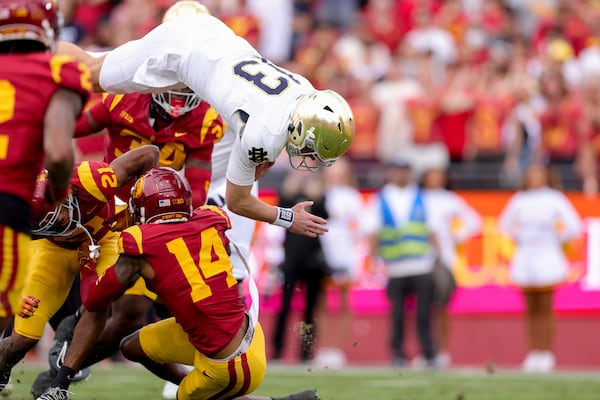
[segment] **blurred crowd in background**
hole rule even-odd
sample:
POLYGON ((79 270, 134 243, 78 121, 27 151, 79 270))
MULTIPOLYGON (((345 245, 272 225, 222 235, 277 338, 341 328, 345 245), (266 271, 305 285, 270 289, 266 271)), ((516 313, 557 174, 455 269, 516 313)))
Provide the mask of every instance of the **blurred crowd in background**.
MULTIPOLYGON (((561 174, 565 190, 581 190, 593 196, 598 190, 597 168, 600 154, 600 27, 594 23, 600 16, 600 0, 203 0, 209 10, 255 46, 263 56, 304 75, 320 88, 332 88, 344 95, 352 105, 357 123, 357 137, 348 155, 357 169, 361 186, 379 186, 377 166, 399 155, 411 159, 417 171, 435 167, 448 167, 455 188, 517 188, 524 169, 533 159, 554 165, 561 174)), ((60 4, 65 16, 63 39, 79 44, 90 50, 105 50, 141 36, 160 23, 162 13, 174 0, 62 0, 60 4)))

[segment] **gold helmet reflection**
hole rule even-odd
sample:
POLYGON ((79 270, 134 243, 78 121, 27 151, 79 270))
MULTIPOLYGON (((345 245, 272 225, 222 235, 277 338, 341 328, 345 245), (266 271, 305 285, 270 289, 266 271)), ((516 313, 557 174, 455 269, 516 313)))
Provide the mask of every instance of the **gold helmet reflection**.
POLYGON ((317 171, 321 166, 330 166, 349 149, 355 135, 355 123, 352 111, 349 105, 342 96, 331 90, 323 90, 301 97, 291 119, 289 128, 290 132, 286 149, 288 153, 292 167, 301 170, 317 171))
POLYGON ((183 15, 198 14, 210 14, 209 10, 202 4, 197 1, 193 0, 180 0, 175 3, 170 7, 167 10, 163 16, 162 21, 163 23, 177 18, 178 17, 183 15))

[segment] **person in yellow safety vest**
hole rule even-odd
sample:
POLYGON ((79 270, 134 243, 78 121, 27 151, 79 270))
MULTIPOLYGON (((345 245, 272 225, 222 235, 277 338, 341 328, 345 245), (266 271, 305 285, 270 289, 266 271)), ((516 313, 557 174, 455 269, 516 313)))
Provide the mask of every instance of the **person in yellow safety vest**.
POLYGON ((432 272, 437 253, 434 231, 427 217, 427 211, 422 190, 413 182, 411 163, 403 159, 396 159, 385 165, 385 184, 369 204, 362 225, 363 232, 369 236, 371 258, 378 258, 384 263, 388 277, 386 293, 391 305, 390 309, 392 324, 390 343, 392 354, 392 365, 402 367, 407 365, 407 356, 404 351, 404 327, 406 298, 408 294, 415 294, 417 302, 416 314, 418 335, 425 366, 429 368, 435 366, 435 347, 432 337, 432 317, 433 285, 432 272))

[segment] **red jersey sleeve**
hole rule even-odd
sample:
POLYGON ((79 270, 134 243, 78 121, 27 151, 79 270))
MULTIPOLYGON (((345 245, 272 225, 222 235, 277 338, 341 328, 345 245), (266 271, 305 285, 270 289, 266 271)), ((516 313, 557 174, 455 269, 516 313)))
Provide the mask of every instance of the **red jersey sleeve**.
POLYGON ((78 138, 90 135, 99 132, 110 125, 111 116, 105 104, 104 99, 109 95, 105 93, 102 95, 102 99, 98 99, 94 98, 90 99, 84 108, 85 110, 80 116, 77 121, 74 137, 78 138))
POLYGON ((202 101, 200 105, 191 112, 190 119, 197 119, 202 121, 200 130, 197 134, 190 137, 193 142, 189 144, 190 150, 187 157, 209 162, 211 161, 213 145, 222 139, 224 133, 225 125, 221 117, 214 108, 207 103, 202 101))
POLYGON ((58 54, 52 56, 49 61, 51 73, 54 81, 58 86, 74 91, 80 94, 85 105, 92 91, 91 74, 88 68, 82 63, 76 61, 72 58, 68 56, 58 54))
POLYGON ((0 55, 0 150, 2 154, 0 158, 0 172, 3 176, 0 182, 0 191, 20 198, 30 204, 37 176, 42 168, 44 156, 44 123, 48 106, 57 90, 61 89, 75 91, 86 103, 91 87, 89 70, 82 64, 76 62, 71 58, 43 52, 37 52, 28 54, 20 54, 0 55))
POLYGON ((142 232, 139 226, 135 225, 127 228, 121 232, 120 237, 118 243, 118 248, 119 254, 125 254, 134 256, 138 256, 143 254, 142 240, 142 232))
POLYGON ((91 200, 104 204, 109 202, 114 196, 118 187, 117 177, 113 169, 109 164, 99 161, 85 161, 78 164, 75 169, 71 180, 72 186, 82 189, 82 193, 78 196, 86 195, 91 200))

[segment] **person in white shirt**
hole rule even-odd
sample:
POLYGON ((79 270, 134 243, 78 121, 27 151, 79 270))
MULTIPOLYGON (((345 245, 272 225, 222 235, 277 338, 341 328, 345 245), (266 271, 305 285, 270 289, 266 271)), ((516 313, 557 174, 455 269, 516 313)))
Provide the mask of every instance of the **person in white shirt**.
POLYGON ((480 232, 482 224, 481 216, 460 196, 447 188, 447 180, 446 169, 439 167, 431 167, 425 171, 422 180, 425 193, 425 202, 428 217, 434 227, 439 252, 438 256, 439 266, 445 270, 434 273, 434 281, 436 309, 437 332, 436 343, 438 350, 436 361, 437 367, 447 367, 450 363, 450 356, 447 349, 450 327, 448 309, 456 284, 452 272, 452 268, 455 262, 457 253, 457 246, 480 232))
POLYGON ((333 166, 323 171, 323 177, 325 185, 325 205, 329 216, 328 221, 329 233, 320 237, 325 257, 330 269, 334 283, 340 286, 349 286, 357 277, 359 265, 359 242, 360 236, 358 230, 360 222, 363 217, 364 203, 353 173, 351 164, 348 159, 342 158, 333 166))
POLYGON ((500 215, 498 224, 501 230, 510 236, 516 244, 516 251, 511 262, 511 280, 522 289, 526 305, 526 327, 530 350, 522 365, 525 372, 547 372, 555 367, 555 358, 552 351, 554 335, 553 298, 556 287, 567 279, 568 261, 564 252, 563 245, 582 233, 582 222, 577 212, 564 194, 550 185, 552 176, 546 166, 533 164, 528 167, 524 179, 523 190, 515 194, 509 201, 500 215))
POLYGON ((265 59, 247 42, 218 19, 210 15, 193 13, 162 23, 140 39, 128 42, 105 54, 94 57, 76 46, 65 42, 59 44, 60 52, 72 56, 88 65, 96 89, 113 93, 156 92, 187 86, 203 99, 211 104, 235 133, 235 140, 228 163, 225 201, 231 212, 259 221, 276 224, 298 234, 314 237, 327 232, 326 221, 304 210, 312 204, 308 200, 287 209, 270 205, 251 195, 253 183, 265 174, 285 148, 293 168, 303 170, 317 170, 322 166, 329 166, 349 149, 354 137, 355 123, 351 108, 339 94, 330 90, 317 90, 303 77, 286 70, 265 59))
MULTIPOLYGON (((358 276, 364 243, 361 239, 359 230, 360 222, 363 217, 364 205, 363 197, 357 187, 357 183, 349 159, 341 158, 331 167, 324 170, 323 175, 325 186, 325 206, 327 211, 329 232, 320 237, 323 253, 329 269, 329 287, 338 290, 340 294, 339 326, 335 335, 335 347, 324 347, 322 341, 320 350, 315 359, 316 365, 328 365, 334 362, 343 363, 346 358, 343 349, 350 345, 351 325, 350 291, 358 276)), ((328 320, 327 314, 321 319, 321 330, 326 331, 326 324, 328 320)), ((321 312, 328 312, 326 308, 321 312)))

